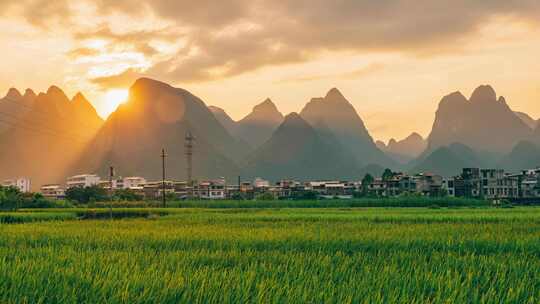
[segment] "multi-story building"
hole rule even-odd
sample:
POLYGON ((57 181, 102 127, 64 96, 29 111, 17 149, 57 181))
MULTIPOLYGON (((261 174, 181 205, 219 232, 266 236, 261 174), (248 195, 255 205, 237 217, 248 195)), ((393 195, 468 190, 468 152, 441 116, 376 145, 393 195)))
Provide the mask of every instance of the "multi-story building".
POLYGON ((85 187, 89 187, 97 185, 100 183, 100 177, 94 174, 81 174, 83 175, 79 175, 68 177, 66 182, 67 188, 80 187, 84 188, 85 187))
POLYGON ((225 179, 214 180, 204 181, 200 182, 196 185, 194 190, 195 196, 201 199, 226 199, 226 183, 225 179))
POLYGON ((271 186, 269 181, 261 178, 255 178, 254 182, 253 183, 253 187, 261 189, 259 188, 267 189, 271 186))
POLYGON ((341 198, 351 198, 356 189, 356 185, 352 182, 340 181, 313 181, 304 183, 304 191, 313 191, 317 193, 320 197, 327 198, 332 198, 336 197, 341 198))
POLYGON ((515 198, 519 197, 519 190, 520 178, 513 176, 505 174, 504 170, 500 169, 481 169, 481 191, 480 196, 486 198, 492 199, 501 198, 515 198))
POLYGON ((455 178, 443 178, 442 183, 442 189, 447 192, 447 195, 453 197, 455 197, 455 178))
POLYGON ((18 189, 23 193, 27 193, 31 192, 31 182, 29 178, 27 178, 21 177, 21 178, 5 180, 2 184, 2 186, 9 187, 14 187, 18 189))
POLYGON ((65 196, 65 189, 60 186, 61 185, 55 184, 47 184, 40 187, 40 193, 45 197, 51 199, 63 199, 65 196))
POLYGON ((126 189, 139 189, 144 186, 144 185, 147 182, 145 178, 141 177, 126 177, 121 180, 122 181, 121 188, 126 189))
POLYGON ((481 194, 481 189, 480 168, 464 168, 461 175, 454 177, 454 195, 457 197, 479 197, 481 194))

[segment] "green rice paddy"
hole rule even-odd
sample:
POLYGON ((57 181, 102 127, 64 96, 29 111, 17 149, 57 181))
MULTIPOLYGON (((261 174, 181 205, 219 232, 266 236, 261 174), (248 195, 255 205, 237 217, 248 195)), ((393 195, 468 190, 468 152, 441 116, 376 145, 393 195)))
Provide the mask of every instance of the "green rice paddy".
POLYGON ((480 208, 430 209, 426 208, 260 209, 191 209, 187 208, 147 209, 114 209, 114 220, 107 219, 108 210, 70 209, 0 213, 0 303, 535 303, 540 303, 540 208, 529 207, 501 209, 480 208))

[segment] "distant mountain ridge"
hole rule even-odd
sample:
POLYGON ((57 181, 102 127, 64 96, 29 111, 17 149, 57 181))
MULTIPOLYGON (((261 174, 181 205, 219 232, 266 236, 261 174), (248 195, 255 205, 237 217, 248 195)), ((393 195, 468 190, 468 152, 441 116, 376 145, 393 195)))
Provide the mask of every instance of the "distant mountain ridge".
POLYGON ((313 98, 305 106, 300 113, 300 116, 311 125, 317 128, 324 128, 321 131, 332 134, 342 147, 353 155, 357 163, 363 166, 371 164, 377 164, 386 167, 391 167, 396 166, 396 163, 381 151, 375 144, 364 123, 354 108, 338 89, 333 88, 322 98, 313 98))
POLYGON ((36 98, 36 95, 33 90, 27 88, 23 96, 16 88, 10 88, 8 92, 4 97, 0 99, 0 113, 3 113, 0 117, 1 121, 0 122, 0 133, 6 130, 16 121, 22 117, 30 111, 36 98))
POLYGON ((388 145, 381 141, 377 141, 376 143, 379 148, 388 155, 395 160, 401 163, 405 163, 419 156, 423 152, 424 152, 427 146, 427 141, 419 134, 414 132, 402 140, 398 141, 393 138, 389 140, 388 145))
POLYGON ((480 151, 487 151, 502 154, 508 153, 519 141, 531 139, 532 131, 510 108, 503 97, 498 98, 492 87, 487 84, 476 88, 468 101, 459 91, 444 97, 439 104, 432 130, 428 138, 428 151, 434 151, 436 148, 458 142, 480 151))
POLYGON ((61 182, 65 178, 67 170, 72 163, 80 154, 82 150, 101 126, 103 122, 89 102, 79 93, 71 101, 61 89, 53 85, 44 93, 40 93, 36 96, 32 90, 28 89, 23 96, 12 90, 0 103, 0 113, 6 114, 18 109, 17 115, 10 115, 10 123, 3 126, 5 132, 0 132, 0 146, 3 150, 0 154, 0 179, 14 178, 24 176, 32 178, 34 188, 43 183, 61 182))
POLYGON ((250 177, 263 176, 272 180, 278 180, 282 178, 291 178, 304 180, 309 179, 348 178, 352 177, 359 178, 359 168, 355 166, 353 161, 337 147, 323 138, 312 126, 296 113, 291 113, 285 117, 284 121, 277 129, 269 140, 258 149, 248 160, 244 168, 244 174, 250 177))
MULTIPOLYGON (((237 177, 239 170, 238 162, 245 156, 248 150, 239 141, 235 140, 217 120, 202 100, 185 90, 148 78, 140 78, 132 85, 128 101, 119 107, 107 120, 99 133, 83 154, 79 162, 86 165, 83 171, 105 173, 109 165, 114 165, 120 175, 141 175, 151 179, 161 178, 161 160, 159 156, 163 147, 167 152, 167 178, 185 179, 187 175, 186 167, 184 137, 189 132, 196 137, 193 158, 193 173, 195 178, 237 177)), ((80 173, 81 168, 73 168, 72 173, 80 173)))
POLYGON ((521 112, 514 112, 524 123, 532 129, 534 130, 538 125, 538 121, 530 117, 527 113, 521 112))
POLYGON ((276 180, 282 178, 313 179, 359 179, 366 173, 380 174, 385 168, 415 172, 426 171, 447 176, 459 173, 462 167, 497 167, 514 170, 537 166, 540 141, 540 125, 533 126, 534 119, 523 113, 513 112, 502 97, 497 98, 495 91, 489 85, 476 88, 468 101, 459 91, 444 97, 439 104, 432 130, 427 140, 415 132, 403 140, 391 139, 387 145, 382 142, 374 142, 364 123, 350 102, 334 87, 324 97, 312 98, 299 114, 293 113, 284 117, 270 98, 257 105, 246 117, 236 123, 223 109, 206 105, 203 101, 189 92, 152 79, 140 78, 132 85, 128 102, 120 106, 104 122, 89 101, 80 92, 70 99, 58 86, 52 86, 44 93, 36 94, 28 88, 23 95, 17 89, 10 89, 4 98, 0 99, 0 168, 0 179, 29 176, 37 187, 42 183, 63 182, 66 175, 84 173, 97 173, 106 176, 109 165, 115 166, 118 175, 140 175, 152 179, 161 179, 161 147, 167 150, 167 179, 186 179, 184 136, 189 131, 196 137, 194 156, 194 178, 238 177, 260 177, 276 180))

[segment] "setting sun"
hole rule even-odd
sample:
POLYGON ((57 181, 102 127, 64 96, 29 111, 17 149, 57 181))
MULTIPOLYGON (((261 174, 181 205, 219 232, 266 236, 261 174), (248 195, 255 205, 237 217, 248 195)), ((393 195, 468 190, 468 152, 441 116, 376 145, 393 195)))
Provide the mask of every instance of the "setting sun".
POLYGON ((129 94, 128 90, 122 89, 113 89, 106 92, 104 98, 108 114, 109 113, 113 112, 119 105, 127 101, 129 94))

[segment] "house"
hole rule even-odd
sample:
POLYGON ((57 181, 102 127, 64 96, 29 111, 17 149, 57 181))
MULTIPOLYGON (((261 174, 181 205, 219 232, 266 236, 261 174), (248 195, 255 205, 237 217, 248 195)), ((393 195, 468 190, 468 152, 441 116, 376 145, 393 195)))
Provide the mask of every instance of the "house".
POLYGON ((97 185, 100 183, 100 177, 94 174, 81 174, 83 175, 79 175, 68 177, 66 182, 67 188, 79 187, 83 188, 85 187, 89 187, 97 185))
POLYGON ((122 179, 121 189, 138 189, 146 184, 146 179, 142 177, 126 177, 122 179))
POLYGON ((480 197, 481 192, 480 168, 464 168, 461 175, 454 177, 453 187, 454 191, 454 195, 457 197, 470 197, 468 198, 480 197))
POLYGON ((195 196, 201 199, 226 199, 226 183, 225 179, 219 179, 215 180, 204 181, 200 182, 196 185, 194 190, 195 196))
POLYGON ((261 178, 255 178, 254 182, 253 183, 253 187, 256 188, 261 188, 266 189, 270 188, 270 182, 261 178))
POLYGON ((31 182, 29 178, 27 178, 21 177, 21 178, 5 180, 2 184, 2 186, 7 187, 13 187, 18 189, 23 193, 27 193, 31 192, 31 182))
POLYGON ((158 199, 162 197, 163 190, 164 188, 166 194, 170 193, 174 194, 175 193, 174 182, 172 181, 153 181, 145 183, 142 187, 142 191, 144 194, 145 199, 153 200, 158 199))
POLYGON ((320 196, 324 198, 332 198, 336 197, 341 198, 352 198, 353 193, 356 191, 356 186, 354 183, 343 181, 313 181, 304 183, 304 191, 314 191, 320 196))
POLYGON ((430 173, 423 173, 413 176, 416 184, 416 193, 428 196, 440 196, 442 193, 443 180, 442 176, 430 173))
POLYGON ((480 174, 481 178, 481 197, 490 199, 505 198, 515 198, 519 197, 519 192, 520 178, 516 176, 505 174, 504 170, 500 169, 482 169, 480 174))
POLYGON ((45 197, 51 199, 63 199, 65 196, 65 189, 60 186, 61 185, 55 184, 47 184, 40 187, 40 193, 45 197))

